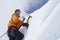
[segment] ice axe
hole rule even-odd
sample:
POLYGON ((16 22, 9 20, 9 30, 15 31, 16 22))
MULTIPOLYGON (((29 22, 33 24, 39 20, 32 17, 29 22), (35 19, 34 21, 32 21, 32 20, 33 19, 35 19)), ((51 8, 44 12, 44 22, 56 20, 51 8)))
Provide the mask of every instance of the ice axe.
MULTIPOLYGON (((30 23, 28 23, 30 18, 31 18, 33 17, 29 15, 28 19, 27 19, 26 23, 23 24, 23 26, 25 26, 28 30, 29 24, 30 23)), ((25 19, 25 18, 24 17, 24 19, 25 19)))
POLYGON ((32 16, 30 14, 27 20, 27 24, 28 23, 30 18, 32 18, 32 16))
MULTIPOLYGON (((32 18, 32 16, 30 14, 27 20, 27 24, 29 25, 29 23, 28 23, 30 18, 32 18)), ((27 28, 28 30, 28 25, 27 28)))

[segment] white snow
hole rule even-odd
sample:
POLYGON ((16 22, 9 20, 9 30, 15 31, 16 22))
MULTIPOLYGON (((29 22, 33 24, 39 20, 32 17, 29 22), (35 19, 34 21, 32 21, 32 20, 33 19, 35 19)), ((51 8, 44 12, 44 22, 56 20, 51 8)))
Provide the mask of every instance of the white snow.
MULTIPOLYGON (((29 26, 28 30, 27 30, 27 33, 26 33, 24 40, 60 40, 60 0, 50 0, 43 7, 30 14, 33 17, 30 19, 30 22, 29 22, 30 25, 29 26)), ((4 34, 3 32, 6 32, 7 28, 5 29, 5 26, 3 28, 1 26, 0 31, 1 31, 0 34, 2 35, 2 34, 4 34), (1 29, 4 29, 4 30, 1 29), (4 31, 2 32, 2 31, 4 31)), ((3 36, 2 38, 0 38, 0 40, 8 40, 8 38, 7 35, 3 36)), ((2 26, 7 24, 2 24, 2 26)), ((9 17, 6 19, 7 22, 7 19, 9 19, 9 17)), ((1 18, 2 20, 1 21, 5 19, 3 19, 1 18)), ((8 15, 9 16, 10 14, 8 15)), ((3 22, 3 23, 5 23, 3 22)), ((1 16, 2 17, 2 16, 1 16)), ((6 16, 7 17, 7 16, 6 16)), ((1 23, 0 23, 1 24, 1 23)))
MULTIPOLYGON (((60 0, 58 0, 56 1, 56 0, 49 0, 49 2, 41 8, 30 15, 32 15, 32 18, 30 22, 30 25, 26 36, 26 35, 24 40, 55 40, 55 38, 54 38, 55 35, 51 38, 51 36, 49 36, 49 35, 52 35, 51 33, 49 34, 49 32, 45 33, 49 27, 48 28, 46 28, 46 31, 44 31, 46 26, 44 26, 44 24, 43 24, 47 18, 48 19, 48 17, 51 14, 53 15, 52 12, 53 12, 53 10, 55 10, 56 6, 58 5, 59 2, 60 2, 60 0), (43 25, 43 26, 42 25, 43 25), (48 34, 48 35, 47 34, 48 34), (45 35, 45 36, 44 36, 45 35)), ((56 12, 58 11, 59 14, 60 12, 58 11, 59 10, 59 7, 58 6, 56 12)), ((48 25, 51 26, 51 28, 53 28, 53 26, 52 25, 48 25)), ((51 20, 55 22, 54 20, 51 20)), ((45 23, 45 25, 48 23, 45 23)), ((48 31, 51 31, 52 29, 48 31)), ((49 21, 47 21, 49 23, 49 21)), ((52 22, 51 24, 53 24, 52 22)), ((55 23, 58 24, 58 23, 55 23)), ((58 30, 57 33, 58 33, 58 30)), ((57 15, 58 16, 58 15, 57 15)), ((51 18, 52 18, 52 17, 51 18)), ((50 20, 50 19, 49 19, 50 20)), ((56 20, 56 19, 55 19, 56 20)), ((57 19, 58 20, 58 19, 57 19)), ((58 21, 59 22, 59 21, 58 21)), ((54 25, 55 25, 55 24, 54 25)), ((54 30, 54 29, 53 29, 54 30)), ((53 31, 54 32, 54 31, 53 31)))

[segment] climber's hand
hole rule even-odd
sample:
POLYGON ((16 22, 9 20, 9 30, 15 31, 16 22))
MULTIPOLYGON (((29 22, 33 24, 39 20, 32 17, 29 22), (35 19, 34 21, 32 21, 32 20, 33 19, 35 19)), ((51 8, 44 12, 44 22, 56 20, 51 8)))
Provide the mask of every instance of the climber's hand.
POLYGON ((22 25, 28 29, 29 25, 28 23, 25 23, 22 25))

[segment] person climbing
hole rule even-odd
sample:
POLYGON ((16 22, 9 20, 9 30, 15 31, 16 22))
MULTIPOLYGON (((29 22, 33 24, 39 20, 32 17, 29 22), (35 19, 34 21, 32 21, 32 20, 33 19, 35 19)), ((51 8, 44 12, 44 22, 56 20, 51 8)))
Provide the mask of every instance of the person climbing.
POLYGON ((25 17, 23 17, 23 20, 18 19, 20 18, 21 11, 18 9, 16 9, 14 13, 12 15, 11 19, 8 24, 8 34, 9 40, 22 40, 24 38, 24 34, 23 34, 18 30, 22 27, 21 26, 28 28, 29 24, 28 22, 31 16, 28 17, 27 22, 28 23, 24 23, 25 17))

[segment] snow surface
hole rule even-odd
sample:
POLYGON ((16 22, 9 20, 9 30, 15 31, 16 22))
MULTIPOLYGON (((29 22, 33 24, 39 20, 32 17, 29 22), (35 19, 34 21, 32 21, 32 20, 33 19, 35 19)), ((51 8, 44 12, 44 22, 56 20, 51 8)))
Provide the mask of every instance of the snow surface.
MULTIPOLYGON (((43 7, 30 14, 33 17, 30 19, 30 22, 29 22, 30 25, 29 26, 28 30, 27 30, 24 40, 60 40, 60 32, 59 31, 60 31, 60 27, 59 26, 60 26, 59 24, 60 24, 60 0, 50 0, 43 7)), ((1 36, 3 34, 6 32, 7 28, 5 29, 5 27, 3 28, 1 26, 0 31, 4 31, 4 33, 3 32, 0 32, 1 36), (1 30, 4 29, 4 30, 1 30)), ((2 38, 0 38, 0 40, 8 40, 8 38, 7 35, 3 36, 2 38)), ((6 24, 4 24, 5 26, 6 24)), ((9 16, 10 14, 8 16, 9 16)), ((3 25, 1 24, 3 26, 3 25)), ((2 18, 1 18, 2 19, 2 18)), ((8 19, 8 18, 7 19, 8 19)), ((4 20, 4 19, 3 19, 4 20)), ((2 20, 1 21, 2 21, 2 20)), ((7 20, 6 20, 7 21, 7 20)))
MULTIPOLYGON (((53 10, 55 10, 55 7, 57 9, 56 12, 58 11, 58 14, 60 13, 60 11, 58 11, 59 10, 59 7, 57 6, 59 4, 60 0, 58 0, 56 1, 56 0, 50 0, 48 3, 45 4, 43 7, 31 14, 32 15, 32 18, 30 22, 30 25, 26 36, 26 35, 24 40, 55 40, 55 38, 54 37, 55 35, 51 34, 51 32, 50 32, 51 30, 55 30, 55 29, 52 29, 53 28, 54 28, 52 25, 49 24, 49 26, 51 26, 51 30, 49 30, 47 31, 47 30, 49 27, 44 26, 44 24, 43 24, 47 18, 48 19, 48 17, 51 14, 54 15, 54 14, 52 14, 53 10), (53 36, 50 36, 50 35, 53 35, 53 36), (47 28, 45 29, 45 27, 47 28), (45 32, 44 30, 46 30, 45 32), (36 13, 38 13, 36 14, 36 13), (57 8, 56 7, 57 7, 57 8), (42 25, 43 25, 43 26, 42 25)), ((54 20, 56 20, 56 19, 53 20, 52 21, 56 22, 54 20)), ((47 24, 48 25, 46 22, 45 25, 47 24)), ((59 24, 59 23, 56 23, 56 24, 59 24)), ((52 31, 52 32, 55 32, 55 31, 52 31)), ((53 24, 52 22, 50 23, 53 24)), ((47 21, 49 23, 49 21, 47 21)), ((60 22, 59 20, 58 22, 60 22)), ((57 13, 54 13, 57 14, 57 13)), ((55 15, 58 16, 58 15, 55 15)), ((51 17, 52 18, 53 16, 51 17)), ((58 20, 59 18, 57 19, 58 20)), ((58 30, 57 33, 58 33, 58 30)), ((50 20, 50 19, 49 19, 50 20)), ((55 25, 55 24, 54 24, 55 25)), ((59 25, 58 26, 59 26, 59 25)))

